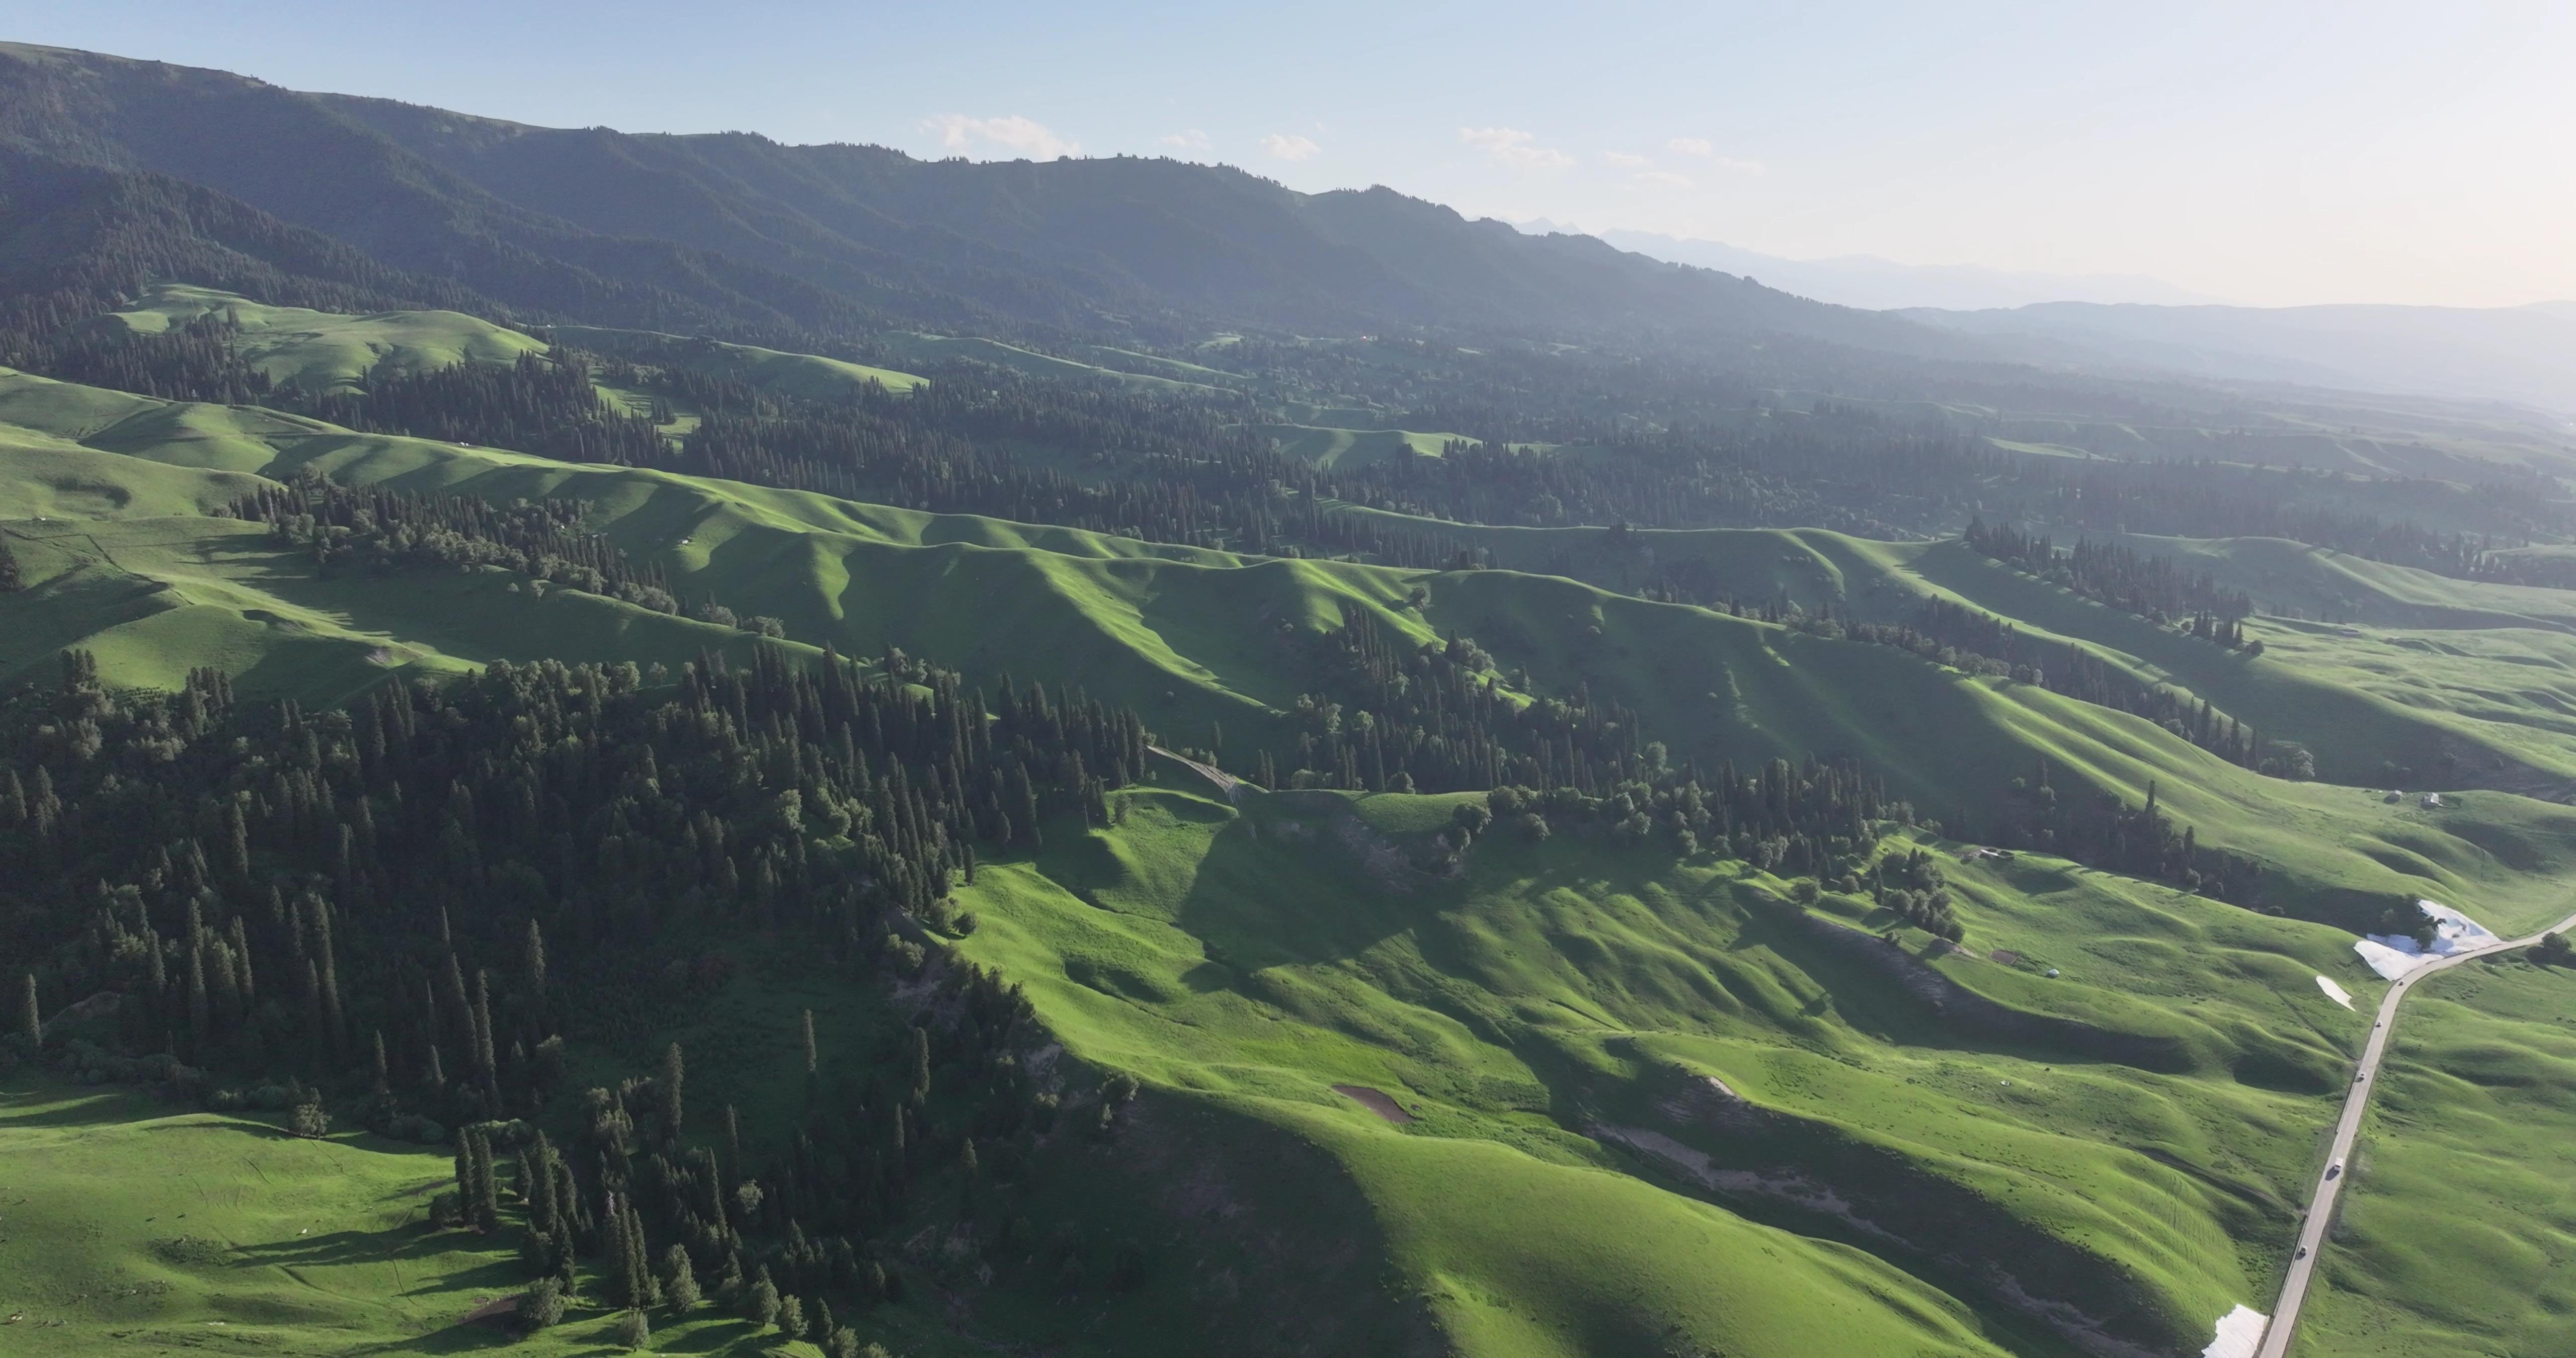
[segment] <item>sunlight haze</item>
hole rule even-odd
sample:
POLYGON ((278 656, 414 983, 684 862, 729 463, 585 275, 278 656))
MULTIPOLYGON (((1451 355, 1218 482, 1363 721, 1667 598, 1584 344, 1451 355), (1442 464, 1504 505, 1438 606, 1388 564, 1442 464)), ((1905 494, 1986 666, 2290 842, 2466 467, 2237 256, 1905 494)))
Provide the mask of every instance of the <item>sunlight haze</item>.
POLYGON ((668 3, 380 7, 291 3, 230 5, 39 2, 16 7, 8 38, 242 71, 292 88, 376 95, 547 125, 607 124, 631 131, 753 130, 785 142, 876 142, 927 156, 1161 155, 1237 165, 1307 191, 1383 183, 1467 213, 1715 241, 1792 260, 1848 255, 2048 273, 2148 275, 2189 294, 2259 305, 2357 301, 2494 307, 2576 296, 2576 252, 2564 248, 2576 207, 2576 11, 2553 5, 1824 6, 1615 4, 1584 7, 1319 5, 1257 12, 1142 5, 1112 19, 1051 5, 982 4, 911 9, 802 2, 716 8, 668 3))

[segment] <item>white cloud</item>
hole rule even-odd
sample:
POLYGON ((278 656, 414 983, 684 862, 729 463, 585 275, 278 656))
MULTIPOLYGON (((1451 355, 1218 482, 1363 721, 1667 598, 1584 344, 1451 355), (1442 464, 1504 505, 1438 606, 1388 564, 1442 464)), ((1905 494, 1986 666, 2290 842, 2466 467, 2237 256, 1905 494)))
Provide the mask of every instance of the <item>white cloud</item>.
POLYGON ((1162 144, 1190 151, 1208 151, 1213 147, 1209 135, 1201 129, 1188 129, 1159 138, 1162 144))
POLYGON ((1286 134, 1272 134, 1262 138, 1260 144, 1265 152, 1273 158, 1288 161, 1309 161, 1320 154, 1321 148, 1316 142, 1302 135, 1286 134))
POLYGON ((1667 147, 1677 153, 1707 160, 1716 168, 1732 172, 1759 175, 1767 172, 1767 166, 1758 160, 1717 156, 1715 144, 1705 138, 1676 137, 1668 140, 1667 147))
POLYGON ((1030 119, 1016 115, 993 118, 976 118, 958 114, 946 114, 924 120, 923 128, 940 132, 943 149, 962 155, 980 143, 1003 147, 1029 158, 1048 159, 1063 155, 1081 155, 1081 145, 1030 119))
POLYGON ((1686 176, 1675 172, 1662 170, 1649 170, 1640 172, 1633 176, 1634 182, 1641 186, 1653 188, 1691 188, 1694 182, 1686 176))
POLYGON ((1458 134, 1462 143, 1482 150, 1491 162, 1516 168, 1555 169, 1570 167, 1575 163, 1573 157, 1560 150, 1536 146, 1534 133, 1498 126, 1481 128, 1460 127, 1458 134))
POLYGON ((1613 151, 1602 152, 1604 159, 1614 166, 1631 169, 1639 169, 1651 165, 1651 159, 1643 155, 1613 151))

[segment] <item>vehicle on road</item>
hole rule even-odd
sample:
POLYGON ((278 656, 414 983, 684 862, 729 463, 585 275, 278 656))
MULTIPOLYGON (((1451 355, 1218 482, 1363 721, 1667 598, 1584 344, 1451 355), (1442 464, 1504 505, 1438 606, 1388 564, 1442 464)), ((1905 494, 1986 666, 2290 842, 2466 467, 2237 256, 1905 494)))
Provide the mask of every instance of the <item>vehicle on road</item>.
POLYGON ((2296 1248, 2294 1252, 2294 1260, 2306 1258, 2309 1249, 2303 1245, 2296 1248))
POLYGON ((2345 1163, 2344 1158, 2339 1156, 2332 1161, 2324 1177, 2330 1180, 2336 1178, 2342 1173, 2345 1163))

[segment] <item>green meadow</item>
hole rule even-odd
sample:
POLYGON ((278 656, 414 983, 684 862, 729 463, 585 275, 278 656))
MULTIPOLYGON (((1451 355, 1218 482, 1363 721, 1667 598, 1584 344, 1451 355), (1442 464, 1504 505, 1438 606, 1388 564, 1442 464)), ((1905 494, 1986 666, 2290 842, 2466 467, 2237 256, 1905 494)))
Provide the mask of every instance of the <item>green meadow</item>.
MULTIPOLYGON (((1496 569, 1431 573, 1350 561, 1267 558, 343 429, 275 411, 151 400, 0 370, 0 521, 27 588, 0 598, 0 683, 39 682, 76 646, 116 685, 173 688, 211 664, 251 695, 337 705, 395 676, 434 680, 509 659, 681 666, 701 655, 910 653, 985 682, 1007 672, 1135 708, 1168 746, 1287 740, 1313 640, 1356 612, 1411 645, 1471 635, 1517 703, 1583 688, 1630 708, 1678 760, 1857 755, 1926 821, 1882 847, 1936 856, 1967 937, 1953 949, 1853 895, 1793 904, 1790 885, 1737 861, 1571 833, 1534 845, 1494 829, 1447 875, 1410 866, 1469 795, 1219 792, 1174 767, 1114 797, 1112 825, 1050 824, 1044 850, 988 860, 958 894, 972 927, 931 941, 1022 986, 1069 1070, 1135 1076, 1145 1091, 1121 1154, 1068 1140, 1033 1216, 1169 1244, 1139 1299, 1085 1318, 1003 1291, 876 1313, 870 1334, 905 1352, 1264 1353, 1289 1316, 1343 1315, 1345 1350, 1487 1357, 2197 1352, 2232 1307, 2266 1308, 2380 983, 2349 947, 2394 892, 2433 895, 2508 933, 2561 917, 2576 858, 2576 693, 2568 595, 2451 580, 2267 539, 2145 541, 2257 596, 2263 656, 2232 654, 2013 572, 1954 543, 1885 543, 1819 531, 1438 528, 1486 550, 1496 569), (483 568, 391 578, 332 574, 221 507, 306 471, 353 485, 583 503, 590 529, 694 599, 783 620, 785 643, 483 568), (1884 648, 1627 592, 1685 561, 1745 599, 1897 622, 1935 598, 1981 609, 2311 748, 2323 781, 2290 784, 2227 764, 2150 722, 1884 648), (1980 811, 2044 764, 2056 786, 2145 801, 2265 869, 2249 909, 2037 855, 1973 857, 1980 811), (2384 800, 2402 769, 2448 805, 2384 800)), ((448 1155, 354 1133, 297 1141, 260 1116, 203 1113, 23 1071, 0 1077, 0 1314, 7 1352, 432 1353, 507 1345, 507 1330, 465 1318, 516 1286, 511 1249, 425 1220, 448 1155)), ((2514 961, 2447 975, 2411 1004, 2303 1353, 2555 1352, 2567 1346, 2562 1200, 2576 981, 2514 961)), ((798 1108, 797 1016, 815 1010, 829 1063, 867 1060, 885 1036, 816 964, 714 939, 757 963, 718 997, 627 1042, 575 1053, 583 1078, 611 1083, 678 1039, 709 1072, 698 1097, 776 1126, 798 1108)), ((164 286, 115 321, 147 331, 228 309, 263 371, 316 388, 542 349, 534 337, 445 312, 337 317, 164 286)), ((580 347, 810 395, 919 382, 904 370, 961 360, 1146 389, 1235 389, 1232 374, 1123 350, 1067 358, 985 340, 888 335, 889 369, 668 335, 564 328, 580 347)), ((1442 435, 1363 427, 1375 411, 1315 404, 1264 430, 1320 466, 1439 451, 1442 435)), ((664 1351, 766 1352, 747 1324, 705 1313, 656 1335, 664 1351)), ((528 1351, 601 1352, 610 1318, 580 1311, 528 1351)))
POLYGON ((2431 1354, 2534 1355, 2576 1351, 2576 1218, 2566 1188, 2576 1169, 2576 973, 2517 956, 2466 965, 2422 984, 2410 998, 2358 1148, 2326 1259, 2294 1352, 2303 1358, 2431 1354))

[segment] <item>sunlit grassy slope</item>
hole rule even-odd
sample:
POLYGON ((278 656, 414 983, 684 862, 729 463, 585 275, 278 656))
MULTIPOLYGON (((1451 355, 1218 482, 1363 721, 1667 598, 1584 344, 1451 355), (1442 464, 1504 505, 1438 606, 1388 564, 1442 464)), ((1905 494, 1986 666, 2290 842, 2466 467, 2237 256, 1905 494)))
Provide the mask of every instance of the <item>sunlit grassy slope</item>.
MULTIPOLYGON (((682 594, 784 619, 791 639, 864 657, 894 646, 980 676, 1003 672, 1078 685, 1138 709, 1173 740, 1195 744, 1214 722, 1253 738, 1308 685, 1303 639, 1355 608, 1422 642, 1454 630, 1475 636, 1540 693, 1568 693, 1580 682, 1635 709, 1678 758, 1747 759, 1839 752, 1863 756, 1929 817, 1968 821, 2045 757, 2061 785, 2088 783, 2143 801, 2149 785, 2208 842, 2291 867, 2267 900, 2292 912, 2333 914, 2366 894, 2418 889, 2492 914, 2500 925, 2548 913, 2532 874, 2566 866, 2575 852, 2569 811, 2499 793, 2472 793, 2444 812, 2385 806, 2348 788, 2280 783, 2228 765, 2147 723, 2019 684, 1964 677, 1899 652, 1605 591, 1564 578, 1495 570, 1436 575, 1337 562, 1246 559, 1071 530, 871 507, 804 493, 350 432, 272 411, 159 402, 15 375, 0 378, 0 427, 46 456, 9 467, 22 521, 68 501, 111 516, 174 514, 227 499, 242 476, 284 477, 306 467, 352 483, 586 501, 594 526, 639 560, 660 562, 682 594)), ((404 664, 592 654, 617 646, 657 658, 737 639, 627 607, 561 596, 456 613, 467 592, 506 602, 509 580, 461 576, 417 610, 284 582, 274 557, 183 542, 124 553, 100 547, 100 565, 237 619, 198 614, 184 642, 104 645, 114 677, 161 682, 185 670, 195 638, 220 632, 234 662, 277 689, 320 699, 347 693, 363 671, 262 660, 270 646, 336 642, 339 656, 388 649, 404 664)), ((14 668, 83 638, 82 619, 137 618, 56 605, 44 588, 0 603, 66 620, 6 653, 14 668)), ((1872 555, 1904 549, 1827 535, 1821 568, 1852 576, 1872 555)), ((228 526, 200 524, 158 529, 187 540, 228 526)), ((22 523, 13 534, 61 535, 58 525, 22 523)), ((2039 601, 2104 614, 2077 599, 2039 601)))
MULTIPOLYGON (((318 1142, 294 1139, 259 1117, 186 1112, 131 1094, 19 1076, 0 1083, 0 1313, 12 1316, 0 1348, 33 1358, 198 1350, 288 1355, 466 1352, 505 1346, 511 1336, 494 1325, 460 1323, 479 1306, 523 1286, 515 1248, 463 1232, 433 1232, 425 1226, 430 1193, 453 1183, 450 1153, 354 1133, 318 1142)), ((580 1312, 529 1350, 546 1353, 596 1352, 609 1327, 604 1315, 580 1312)), ((739 1322, 717 1322, 711 1330, 748 1329, 739 1322)))
POLYGON ((891 390, 910 390, 926 380, 908 373, 817 356, 712 340, 638 331, 579 326, 554 327, 554 336, 576 348, 743 382, 787 395, 818 399, 843 397, 872 382, 891 390))
POLYGON ((1484 548, 1497 565, 1576 577, 1614 590, 1633 589, 1665 573, 1697 577, 1750 604, 1786 600, 1811 613, 1828 609, 1873 622, 1907 622, 1933 597, 2007 619, 2027 635, 2080 645, 2137 682, 2176 688, 2315 754, 2320 777, 2363 786, 2498 787, 2565 800, 2576 793, 2576 696, 2563 681, 2566 634, 2576 623, 2576 593, 2457 580, 2274 539, 2124 538, 2140 551, 2175 557, 2254 597, 2259 609, 2336 622, 2260 618, 2248 630, 2266 643, 2263 658, 2231 653, 2049 585, 1980 556, 1959 543, 1888 543, 1817 530, 1671 530, 1545 529, 1436 524, 1363 510, 1343 511, 1434 529, 1484 548))
MULTIPOLYGON (((1742 865, 1564 835, 1539 848, 1490 835, 1455 880, 1365 866, 1363 851, 1434 830, 1460 798, 1276 793, 1231 806, 1177 787, 1124 793, 1115 829, 1050 828, 1047 853, 986 864, 964 896, 981 923, 959 948, 1023 984, 1074 1057, 1147 1080, 1153 1119, 1244 1151, 1228 1172, 1269 1219, 1343 1243, 1372 1297, 1420 1307, 1463 1354, 2070 1354, 2082 1326, 2158 1351, 2195 1352, 2230 1307, 2263 1303, 2364 1018, 2325 1000, 2315 976, 2376 996, 2342 933, 2035 858, 1971 867, 1946 854, 1970 955, 1880 944, 1868 905, 1833 895, 1807 913, 1742 865), (1420 1119, 1398 1128, 1330 1089, 1337 1082, 1384 1089, 1420 1119), (2072 1307, 2043 1324, 2028 1299, 2072 1307)), ((1238 749, 1308 684, 1304 640, 1356 608, 1415 640, 1470 633, 1538 694, 1589 687, 1628 706, 1683 759, 1858 754, 1926 815, 1958 824, 2045 758, 2057 783, 2158 797, 2204 841, 2264 859, 2267 907, 2333 920, 2399 889, 2439 895, 2505 930, 2559 914, 2576 832, 2566 808, 2486 790, 2439 811, 2236 770, 2149 724, 2019 684, 1967 677, 1895 651, 1628 596, 1538 569, 1595 575, 1618 565, 1547 554, 1627 551, 1602 532, 1487 529, 1519 568, 1436 575, 1339 562, 1253 560, 1069 530, 859 505, 808 494, 352 432, 268 411, 166 403, 0 373, 0 519, 32 587, 0 599, 0 677, 36 676, 65 645, 93 648, 112 682, 173 685, 191 665, 222 665, 249 691, 339 701, 396 669, 442 673, 500 658, 665 661, 752 645, 746 635, 561 590, 541 596, 502 571, 324 581, 255 526, 206 515, 250 488, 310 468, 356 484, 585 501, 594 527, 694 596, 785 619, 793 644, 867 656, 892 645, 969 672, 1084 685, 1187 744, 1219 720, 1238 749)), ((437 1326, 483 1254, 419 1236, 383 1195, 440 1159, 357 1141, 289 1145, 256 1127, 9 1086, 0 1174, 70 1185, 139 1161, 177 1134, 271 1139, 354 1226, 344 1255, 290 1271, 265 1254, 288 1224, 243 1218, 212 1262, 165 1269, 167 1313, 84 1312, 91 1275, 157 1267, 152 1235, 103 1235, 96 1254, 9 1255, 0 1271, 77 1322, 43 1340, 106 1353, 123 1326, 245 1326, 227 1299, 287 1289, 265 1316, 279 1352, 436 1351, 500 1338, 437 1326), (434 1281, 348 1274, 392 1253, 434 1281)), ((2247 662, 2038 585, 1947 545, 1874 543, 1819 533, 1696 534, 1685 547, 1772 593, 1891 618, 1930 594, 1972 601, 2132 670, 2260 706, 2338 687, 2354 751, 2412 738, 2430 716, 2546 732, 2463 698, 2514 645, 2556 656, 2548 623, 2449 636, 2441 663, 2345 684, 2315 675, 2371 669, 2354 637, 2266 624, 2282 656, 2247 662)), ((1170 1352, 1179 1340, 1112 1320, 1100 1352, 1170 1352)), ((180 1175, 121 1187, 137 1220, 175 1205, 180 1175)), ((1126 1182, 1100 1178, 1101 1210, 1145 1212, 1126 1182)), ((48 1220, 78 1220, 79 1201, 52 1185, 48 1220)), ((712 1324, 665 1347, 738 1344, 712 1324)), ((2428 643, 2461 623, 2415 618, 2428 643)), ((559 1342, 596 1345, 595 1317, 559 1342)), ((1175 1281, 1174 1307, 1211 1304, 1175 1281)))
POLYGON ((2576 1197, 2568 1189, 2576 1173, 2576 971, 2538 966, 2525 955, 2467 966, 2429 981, 2410 999, 2363 1136, 2317 1290, 2311 1293, 2295 1353, 2304 1358, 2412 1358, 2418 1355, 2534 1355, 2576 1352, 2576 1197))
POLYGON ((137 304, 108 318, 138 332, 156 333, 206 314, 229 315, 242 326, 241 355, 273 381, 317 392, 359 386, 370 374, 418 374, 467 362, 513 362, 523 353, 542 353, 547 346, 525 333, 453 311, 407 311, 356 316, 258 303, 231 293, 167 282, 148 289, 137 304))
MULTIPOLYGON (((1328 1141, 1380 1206, 1400 1258, 1436 1278, 1433 1303, 1459 1334, 1492 1334, 1493 1352, 1646 1352, 1637 1333, 1612 1340, 1622 1297, 1642 1289, 1687 1339, 1726 1352, 1766 1352, 1720 1321, 1746 1307, 1734 1279, 1811 1289, 1851 1268, 1846 1251, 1705 1222, 1683 1199, 1708 1199, 1916 1270, 2012 1347, 2050 1352, 1986 1277, 1943 1269, 1943 1253, 1980 1256, 2130 1338, 2197 1347, 2219 1314, 2264 1294, 2348 1051, 2367 1021, 2325 999, 2312 977, 2329 973, 2363 996, 2379 987, 2334 933, 2027 857, 1998 871, 1954 869, 1972 948, 1926 968, 2019 1018, 1963 1020, 1964 1001, 1936 1008, 1854 956, 1875 948, 1869 906, 1833 897, 1808 917, 1738 865, 1558 840, 1540 849, 1489 838, 1463 878, 1389 884, 1349 847, 1363 834, 1405 838, 1444 821, 1453 798, 1256 793, 1240 809, 1178 792, 1130 795, 1123 825, 981 873, 966 898, 982 919, 964 951, 1024 982, 1070 1050, 1328 1141), (1695 1180, 1695 1165, 1832 1190, 1848 1217, 1695 1180), (1336 1083, 1384 1089, 1420 1120, 1398 1129, 1332 1091, 1336 1083), (1762 1114, 1737 1118, 1692 1091, 1713 1074, 1762 1114), (1629 1223, 1631 1241, 1566 1233, 1592 1217, 1629 1223), (1981 959, 1994 947, 2021 953, 2009 966, 1981 959), (1659 1184, 1661 1199, 1602 1171, 1659 1184)), ((1763 1330, 1828 1347, 1828 1337, 1764 1318, 1763 1330)))

